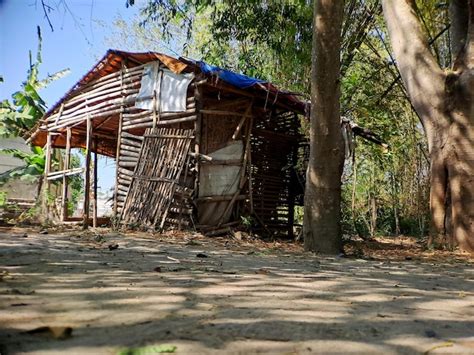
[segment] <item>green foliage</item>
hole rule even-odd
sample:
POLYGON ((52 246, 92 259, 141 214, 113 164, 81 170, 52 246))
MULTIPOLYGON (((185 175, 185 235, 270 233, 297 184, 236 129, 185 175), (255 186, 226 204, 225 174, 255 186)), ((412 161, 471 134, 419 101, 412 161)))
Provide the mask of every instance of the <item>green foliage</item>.
POLYGON ((6 205, 7 201, 7 193, 2 191, 0 191, 0 208, 2 208, 6 205))
MULTIPOLYGON (((67 203, 67 207, 69 215, 73 215, 78 202, 83 195, 84 191, 84 183, 82 175, 74 175, 69 177, 68 178, 68 185, 71 192, 71 196, 67 203)), ((76 168, 81 166, 80 156, 76 154, 71 154, 70 161, 70 168, 76 168)))
MULTIPOLYGON (((420 235, 426 233, 428 222, 428 193, 429 189, 428 162, 425 158, 427 148, 423 133, 398 75, 389 44, 379 0, 346 0, 345 5, 341 60, 341 114, 380 135, 390 146, 389 152, 375 145, 358 140, 356 151, 356 166, 347 161, 343 178, 343 225, 345 233, 367 237, 373 234, 393 234, 402 233, 420 235)), ((302 0, 234 1, 183 0, 179 1, 149 0, 143 8, 140 21, 142 28, 154 28, 164 34, 159 40, 181 46, 185 54, 195 50, 195 57, 249 75, 272 81, 288 89, 298 91, 309 97, 310 86, 313 6, 311 1, 302 0)), ((434 0, 418 1, 418 10, 433 46, 433 51, 444 66, 449 62, 448 33, 438 36, 448 25, 446 6, 434 0)))
POLYGON ((0 103, 0 136, 7 137, 18 136, 22 136, 32 129, 38 121, 44 115, 46 108, 45 103, 38 93, 38 90, 48 85, 53 81, 66 75, 69 71, 68 69, 49 75, 44 79, 40 80, 38 76, 39 68, 42 62, 41 52, 42 44, 41 32, 39 27, 37 27, 38 43, 37 53, 35 62, 32 61, 32 55, 30 50, 30 68, 29 68, 26 81, 22 85, 22 90, 14 93, 12 96, 12 101, 5 100, 0 103))
POLYGON ((160 345, 153 345, 134 348, 131 348, 120 350, 117 355, 149 355, 165 353, 173 353, 176 351, 177 347, 173 345, 166 344, 162 344, 160 345))
POLYGON ((45 153, 42 148, 31 146, 31 154, 17 149, 0 149, 0 154, 6 154, 14 157, 19 159, 23 161, 25 165, 13 169, 0 174, 0 186, 6 182, 11 178, 20 177, 21 180, 31 182, 36 180, 38 176, 41 176, 44 172, 46 158, 45 157, 45 153))

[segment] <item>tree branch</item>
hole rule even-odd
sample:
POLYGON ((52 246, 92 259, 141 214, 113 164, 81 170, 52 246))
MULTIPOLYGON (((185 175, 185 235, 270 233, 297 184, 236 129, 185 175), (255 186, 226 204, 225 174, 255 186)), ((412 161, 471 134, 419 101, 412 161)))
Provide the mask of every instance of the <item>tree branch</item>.
POLYGON ((49 12, 51 11, 51 7, 50 6, 45 4, 44 0, 41 0, 41 4, 44 12, 44 14, 50 27, 52 32, 54 32, 54 29, 49 16, 49 12))
POLYGON ((382 0, 384 16, 387 24, 393 50, 397 63, 400 74, 412 103, 426 129, 433 119, 432 111, 440 111, 444 103, 444 80, 445 76, 434 57, 430 51, 428 42, 424 33, 422 27, 414 9, 415 4, 413 0, 382 0))
POLYGON ((451 0, 449 7, 449 14, 451 25, 450 35, 451 37, 451 50, 453 58, 452 57, 453 63, 456 59, 456 58, 464 46, 467 38, 468 23, 469 15, 468 4, 468 0, 451 0))

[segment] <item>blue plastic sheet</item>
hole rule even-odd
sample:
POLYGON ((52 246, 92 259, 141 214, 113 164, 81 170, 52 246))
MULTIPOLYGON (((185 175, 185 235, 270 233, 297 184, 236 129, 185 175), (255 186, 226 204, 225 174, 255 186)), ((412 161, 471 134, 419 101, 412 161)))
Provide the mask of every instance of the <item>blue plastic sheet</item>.
POLYGON ((247 88, 252 86, 258 83, 266 83, 266 81, 235 73, 225 69, 216 66, 210 65, 202 61, 197 62, 202 72, 207 74, 216 75, 221 79, 226 82, 239 88, 247 88))

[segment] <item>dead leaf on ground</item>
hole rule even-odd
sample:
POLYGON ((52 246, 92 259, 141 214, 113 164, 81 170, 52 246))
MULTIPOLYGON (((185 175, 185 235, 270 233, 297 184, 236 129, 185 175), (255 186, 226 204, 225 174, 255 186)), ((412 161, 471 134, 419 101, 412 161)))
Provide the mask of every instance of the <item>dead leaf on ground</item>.
POLYGON ((35 328, 31 330, 25 331, 25 333, 32 335, 37 335, 51 337, 55 339, 66 339, 72 336, 72 331, 74 330, 70 327, 57 327, 43 326, 41 327, 35 328))
POLYGON ((115 250, 119 248, 119 245, 117 244, 112 244, 108 245, 108 248, 110 251, 115 250))
POLYGON ((426 355, 428 354, 432 351, 441 348, 447 347, 451 347, 455 344, 451 341, 447 341, 447 342, 442 343, 434 346, 429 349, 423 353, 426 355))

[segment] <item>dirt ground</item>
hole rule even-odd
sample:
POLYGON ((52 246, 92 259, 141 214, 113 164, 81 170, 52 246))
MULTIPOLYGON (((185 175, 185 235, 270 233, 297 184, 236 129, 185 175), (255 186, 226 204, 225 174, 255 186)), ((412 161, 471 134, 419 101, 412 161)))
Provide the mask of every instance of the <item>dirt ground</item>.
POLYGON ((379 239, 369 243, 353 243, 348 249, 349 256, 325 257, 303 252, 300 245, 279 242, 267 243, 247 239, 211 238, 188 234, 158 235, 134 234, 125 236, 104 230, 84 234, 78 231, 39 234, 38 230, 2 229, 0 235, 0 354, 59 354, 116 354, 122 349, 153 345, 170 344, 177 354, 322 353, 474 353, 474 262, 467 255, 447 252, 426 252, 411 238, 379 239))

